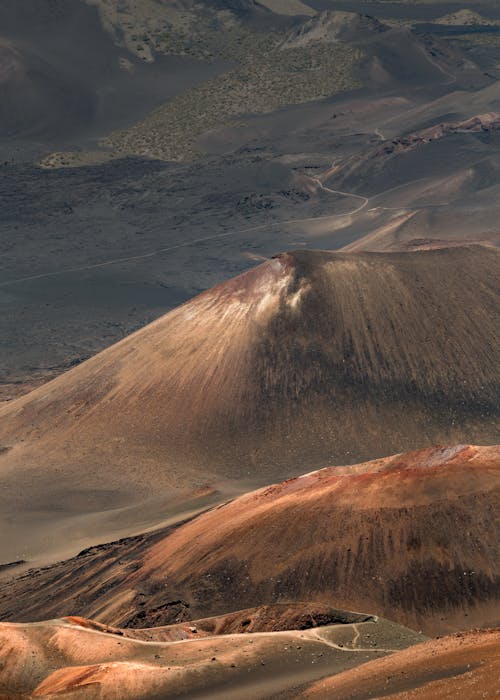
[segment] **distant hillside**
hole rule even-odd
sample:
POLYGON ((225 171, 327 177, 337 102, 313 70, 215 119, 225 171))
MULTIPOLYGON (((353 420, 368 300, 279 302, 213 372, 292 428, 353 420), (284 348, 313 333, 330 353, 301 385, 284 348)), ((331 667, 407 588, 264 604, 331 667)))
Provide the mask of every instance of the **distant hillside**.
POLYGON ((325 43, 334 43, 338 41, 349 42, 360 42, 368 39, 373 35, 387 31, 389 28, 374 17, 353 12, 335 11, 324 11, 307 21, 291 32, 287 39, 283 44, 283 48, 291 48, 306 47, 318 42, 325 43))
POLYGON ((79 0, 3 0, 0 4, 0 147, 13 148, 13 138, 19 147, 22 142, 31 141, 36 149, 42 150, 54 142, 75 144, 74 139, 84 142, 86 138, 104 135, 113 129, 130 125, 173 95, 185 90, 221 71, 211 62, 202 62, 191 56, 165 57, 153 64, 143 60, 144 52, 137 51, 137 40, 132 48, 120 39, 124 32, 117 26, 114 31, 107 19, 93 7, 79 0))
POLYGON ((495 25, 496 21, 484 17, 479 13, 469 9, 463 9, 450 13, 439 18, 433 21, 437 24, 452 26, 488 26, 495 25))
POLYGON ((187 54, 202 58, 236 58, 241 48, 236 41, 230 41, 233 34, 241 39, 248 39, 243 24, 257 18, 273 22, 273 15, 267 8, 253 0, 185 0, 181 4, 175 0, 85 0, 88 4, 97 7, 104 26, 110 33, 117 44, 121 45, 142 59, 150 62, 154 61, 157 54, 187 54))

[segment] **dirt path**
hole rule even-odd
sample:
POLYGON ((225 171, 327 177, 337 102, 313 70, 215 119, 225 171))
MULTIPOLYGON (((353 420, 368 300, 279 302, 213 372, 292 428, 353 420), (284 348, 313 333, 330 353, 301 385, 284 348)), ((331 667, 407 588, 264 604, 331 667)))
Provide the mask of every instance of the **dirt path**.
POLYGON ((353 627, 355 634, 351 642, 351 646, 340 645, 325 638, 321 633, 322 628, 315 628, 306 631, 306 638, 316 640, 328 646, 340 651, 347 652, 366 653, 364 652, 381 653, 392 653, 398 650, 394 649, 391 649, 379 647, 372 647, 368 648, 355 646, 358 640, 359 640, 360 634, 359 630, 355 624, 351 625, 348 625, 353 627))
MULTIPOLYGON (((398 189, 428 178, 423 177, 409 183, 404 183, 369 197, 353 193, 332 189, 323 184, 321 179, 314 176, 311 180, 322 190, 330 194, 359 200, 361 204, 349 211, 336 214, 331 214, 315 217, 299 218, 270 222, 243 229, 227 231, 210 236, 202 237, 135 255, 116 258, 96 263, 31 275, 0 282, 0 288, 26 282, 107 267, 117 264, 144 260, 168 252, 192 246, 201 243, 213 241, 281 226, 291 225, 301 223, 309 223, 347 217, 357 214, 366 208, 371 201, 398 189)), ((327 180, 335 164, 333 163, 331 168, 323 174, 323 178, 327 180)), ((390 210, 399 210, 407 207, 403 206, 395 208, 383 207, 373 207, 376 208, 390 210)))
POLYGON ((362 210, 369 204, 370 198, 360 195, 337 190, 327 187, 322 183, 320 179, 316 178, 311 178, 322 190, 332 194, 355 198, 361 200, 362 204, 353 210, 351 211, 336 215, 332 215, 332 217, 337 216, 348 216, 357 213, 362 210))
POLYGON ((106 267, 117 264, 143 260, 164 253, 184 248, 204 242, 213 241, 266 229, 300 223, 307 223, 352 215, 357 213, 368 205, 369 199, 360 195, 334 190, 323 185, 319 179, 311 178, 323 190, 330 193, 362 200, 362 204, 351 211, 338 214, 333 214, 316 217, 299 218, 265 223, 251 227, 234 231, 233 230, 211 236, 203 237, 132 256, 116 258, 97 263, 26 276, 1 282, 0 287, 4 287, 25 282, 106 267))

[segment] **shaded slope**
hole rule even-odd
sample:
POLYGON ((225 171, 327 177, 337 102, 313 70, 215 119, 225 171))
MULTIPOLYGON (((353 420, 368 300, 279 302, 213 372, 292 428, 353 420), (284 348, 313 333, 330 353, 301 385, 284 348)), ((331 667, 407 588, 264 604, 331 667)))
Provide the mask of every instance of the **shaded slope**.
POLYGON ((0 38, 0 137, 40 136, 60 130, 66 132, 80 128, 91 120, 95 105, 95 97, 85 85, 78 85, 67 75, 26 48, 0 38))
POLYGON ((27 572, 0 585, 0 619, 31 620, 60 615, 82 615, 119 627, 153 627, 226 613, 236 607, 307 601, 354 610, 367 610, 431 634, 459 628, 496 624, 500 619, 500 448, 460 446, 422 450, 352 466, 328 468, 250 493, 218 507, 177 528, 87 550, 79 556, 53 566, 27 572))
POLYGON ((0 693, 3 700, 22 697, 60 697, 124 699, 186 697, 233 697, 236 691, 239 698, 256 697, 263 698, 301 682, 310 682, 336 670, 341 671, 387 653, 386 648, 405 648, 422 640, 422 636, 388 621, 358 618, 357 622, 283 631, 203 636, 175 642, 162 642, 160 637, 148 642, 126 636, 119 630, 100 631, 92 621, 67 619, 22 625, 0 624, 0 693))
POLYGON ((118 63, 119 52, 101 26, 96 11, 80 0, 53 0, 26 0, 22 3, 5 0, 0 8, 0 136, 11 138, 63 139, 80 133, 92 123, 98 111, 99 93, 112 75, 115 79, 121 74, 118 63))
MULTIPOLYGON (((22 153, 30 154, 43 151, 48 147, 68 145, 75 146, 75 138, 81 146, 111 130, 127 126, 142 117, 162 102, 220 71, 221 63, 211 66, 188 57, 160 56, 155 65, 149 65, 139 56, 135 56, 103 27, 97 9, 80 0, 3 0, 0 7, 0 146, 4 154, 12 154, 17 161, 22 153)), ((159 12, 168 17, 168 10, 159 8, 159 12)))
POLYGON ((142 528, 169 515, 173 496, 179 509, 179 494, 191 500, 196 493, 234 492, 234 482, 261 484, 328 463, 349 462, 429 444, 468 441, 494 443, 498 408, 498 349, 495 338, 498 327, 498 252, 492 249, 472 247, 406 254, 354 255, 304 251, 283 255, 205 293, 48 384, 0 408, 0 470, 2 527, 7 534, 1 557, 6 561, 33 556, 31 551, 57 549, 53 526, 64 521, 66 546, 77 533, 98 532, 109 539, 133 524, 142 528), (131 509, 148 502, 149 521, 142 508, 131 509), (98 514, 97 520, 86 520, 88 512, 98 514))
POLYGON ((498 693, 498 679, 500 675, 500 629, 481 632, 460 633, 443 639, 433 640, 393 655, 385 659, 367 663, 355 669, 318 682, 311 687, 297 694, 292 694, 288 697, 313 698, 320 700, 326 697, 334 697, 338 700, 364 700, 376 696, 389 696, 397 700, 409 698, 423 700, 452 700, 463 696, 471 699, 494 698, 498 693))

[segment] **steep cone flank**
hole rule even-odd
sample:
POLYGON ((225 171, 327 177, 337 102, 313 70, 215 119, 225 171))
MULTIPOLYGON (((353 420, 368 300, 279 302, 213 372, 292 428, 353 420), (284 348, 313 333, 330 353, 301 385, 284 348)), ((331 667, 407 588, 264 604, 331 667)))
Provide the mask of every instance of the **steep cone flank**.
POLYGON ((214 509, 171 531, 89 550, 70 560, 22 576, 0 585, 0 619, 23 620, 42 619, 56 615, 81 615, 122 627, 157 626, 264 604, 308 601, 377 614, 431 634, 459 628, 497 624, 500 618, 500 447, 457 446, 422 450, 352 466, 327 468, 247 494, 214 509))
MULTIPOLYGON (((30 511, 31 535, 22 540, 22 523, 13 532, 21 540, 0 558, 16 559, 25 552, 34 528, 58 511, 68 527, 78 516, 78 532, 88 532, 85 513, 133 506, 161 496, 158 513, 168 513, 168 497, 181 491, 190 494, 208 485, 224 490, 228 480, 243 480, 256 485, 293 475, 319 465, 354 461, 434 443, 494 442, 498 404, 498 252, 484 247, 400 254, 346 254, 302 251, 283 255, 205 293, 48 384, 0 409, 0 513, 24 523, 30 511)), ((122 514, 121 524, 144 521, 145 513, 122 514)), ((105 537, 107 525, 101 521, 98 530, 105 537)))
POLYGON ((500 621, 500 448, 459 447, 431 449, 351 467, 326 469, 243 496, 227 505, 203 515, 153 546, 145 559, 141 577, 170 582, 202 606, 208 589, 226 610, 232 599, 252 605, 253 601, 322 599, 348 609, 368 610, 424 631, 442 630, 456 623, 467 626, 500 621))

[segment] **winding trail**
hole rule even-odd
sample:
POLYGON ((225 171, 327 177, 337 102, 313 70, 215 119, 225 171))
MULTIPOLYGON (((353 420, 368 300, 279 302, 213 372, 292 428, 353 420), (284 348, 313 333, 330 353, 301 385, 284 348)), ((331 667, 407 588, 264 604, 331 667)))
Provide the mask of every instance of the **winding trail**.
POLYGON ((361 634, 357 625, 358 624, 353 624, 353 630, 355 631, 355 635, 351 643, 353 648, 357 647, 357 644, 359 640, 361 634))
POLYGON ((318 178, 311 178, 321 189, 329 193, 362 200, 362 204, 351 211, 336 214, 332 214, 316 217, 299 218, 266 223, 244 229, 227 231, 216 235, 198 238, 151 251, 138 255, 116 258, 97 263, 26 276, 1 282, 0 287, 5 287, 25 282, 107 267, 112 265, 148 259, 160 254, 188 247, 200 243, 227 238, 266 229, 300 223, 306 223, 324 220, 329 220, 349 216, 357 213, 366 207, 370 200, 366 197, 360 195, 334 190, 325 186, 318 178))
MULTIPOLYGON (((371 200, 405 185, 414 183, 405 183, 389 190, 376 194, 369 198, 361 195, 346 192, 326 187, 319 178, 311 178, 322 190, 331 194, 358 199, 362 202, 359 206, 350 211, 339 214, 334 214, 315 217, 292 219, 276 222, 272 222, 234 231, 233 230, 211 236, 203 237, 157 249, 146 253, 107 260, 102 262, 27 276, 0 282, 0 288, 25 282, 106 267, 112 265, 148 259, 160 254, 188 247, 200 243, 228 238, 237 235, 271 228, 299 223, 306 223, 343 217, 354 215, 365 209, 371 200)), ((443 85, 453 84, 458 80, 457 76, 446 69, 437 61, 432 58, 424 46, 419 45, 419 49, 427 61, 449 79, 443 85)), ((386 139, 378 126, 373 131, 382 141, 386 139)), ((388 207, 376 207, 368 211, 378 208, 393 212, 405 207, 392 208, 388 207)), ((328 170, 324 175, 328 179, 328 170)), ((420 104, 416 109, 421 109, 420 104)), ((334 161, 332 167, 336 166, 334 161)), ((422 180, 427 178, 418 178, 422 180)))
MULTIPOLYGON (((223 239, 257 231, 301 223, 310 223, 318 221, 325 221, 344 218, 357 214, 366 208, 370 202, 401 188, 429 178, 425 177, 401 184, 368 197, 327 187, 318 176, 309 179, 316 184, 320 189, 330 194, 359 200, 361 203, 353 209, 342 213, 303 218, 297 218, 280 221, 269 222, 238 230, 232 230, 210 236, 202 237, 179 243, 140 254, 111 259, 101 262, 26 276, 0 282, 0 288, 31 281, 91 270, 103 268, 117 264, 144 260, 168 252, 185 248, 201 243, 223 239)), ((374 207, 368 211, 378 209, 398 211, 407 208, 403 205, 399 207, 374 207)), ((335 161, 329 169, 322 176, 327 180, 335 165, 335 161)))
POLYGON ((361 200, 362 204, 353 210, 345 213, 331 216, 346 216, 350 215, 355 214, 364 209, 368 205, 370 198, 360 195, 332 189, 327 187, 317 178, 312 178, 313 182, 317 183, 322 190, 332 194, 355 198, 361 200))
POLYGON ((360 634, 357 626, 353 624, 352 626, 356 633, 351 642, 352 646, 348 647, 344 645, 341 646, 325 638, 319 630, 323 628, 316 628, 307 630, 307 638, 316 640, 328 646, 340 651, 347 652, 366 653, 364 652, 381 653, 394 653, 398 649, 392 649, 377 647, 364 648, 355 646, 355 643, 359 640, 360 634))

